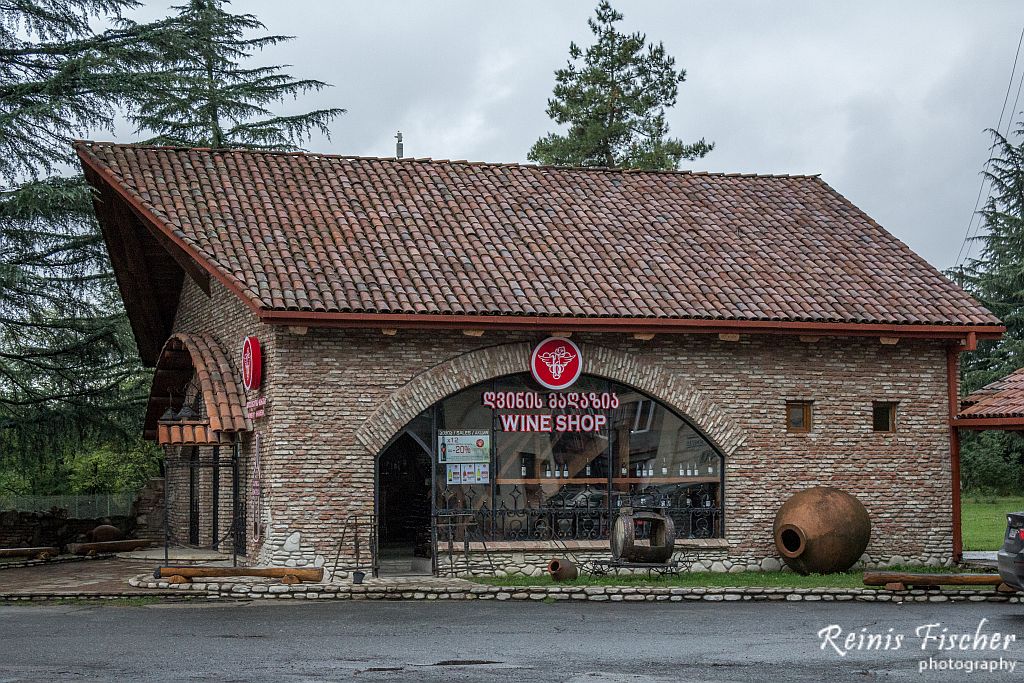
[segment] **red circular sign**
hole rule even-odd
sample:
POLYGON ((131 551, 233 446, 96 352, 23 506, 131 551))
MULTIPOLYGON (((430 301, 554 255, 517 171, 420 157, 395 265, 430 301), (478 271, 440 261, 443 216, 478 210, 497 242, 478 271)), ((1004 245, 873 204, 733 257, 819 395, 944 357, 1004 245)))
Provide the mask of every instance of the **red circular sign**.
POLYGON ((242 351, 242 366, 243 384, 246 390, 258 390, 261 384, 262 366, 262 357, 260 344, 258 340, 255 336, 249 336, 244 339, 242 351))
POLYGON ((550 337, 536 346, 531 357, 531 372, 535 380, 544 387, 555 390, 565 389, 573 384, 578 378, 582 371, 582 360, 579 348, 570 340, 560 337, 550 337))

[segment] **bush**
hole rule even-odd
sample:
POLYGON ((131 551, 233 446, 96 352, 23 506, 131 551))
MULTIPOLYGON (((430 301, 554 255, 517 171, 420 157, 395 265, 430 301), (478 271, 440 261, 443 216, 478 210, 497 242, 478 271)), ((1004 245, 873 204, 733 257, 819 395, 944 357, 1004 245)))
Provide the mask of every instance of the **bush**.
POLYGON ((1024 440, 1017 433, 993 431, 964 434, 961 446, 961 481, 963 489, 981 497, 992 497, 996 495, 1018 495, 1024 488, 1024 440))
POLYGON ((142 440, 116 448, 110 445, 102 445, 88 451, 78 453, 68 459, 66 463, 68 471, 68 487, 73 494, 102 494, 139 490, 151 477, 159 475, 160 450, 152 445, 142 440))

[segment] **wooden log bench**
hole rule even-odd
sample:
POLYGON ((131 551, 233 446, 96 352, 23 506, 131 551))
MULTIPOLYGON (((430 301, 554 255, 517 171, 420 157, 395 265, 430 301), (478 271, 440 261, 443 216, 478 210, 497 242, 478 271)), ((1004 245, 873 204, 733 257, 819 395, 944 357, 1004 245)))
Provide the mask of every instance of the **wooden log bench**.
POLYGON ((127 540, 98 542, 76 543, 72 543, 67 546, 69 553, 77 555, 86 555, 90 556, 107 552, 125 552, 150 547, 153 542, 146 540, 131 539, 127 540))
POLYGON ((998 574, 983 574, 961 573, 950 574, 934 573, 915 573, 888 571, 865 571, 863 577, 863 584, 870 586, 882 586, 887 590, 905 590, 907 586, 914 588, 924 587, 957 586, 994 586, 1001 592, 1015 592, 1012 588, 1006 585, 998 574))
POLYGON ((55 547, 24 547, 22 548, 0 548, 0 558, 19 558, 42 559, 49 559, 59 554, 59 548, 55 547))
POLYGON ((322 582, 324 572, 323 568, 273 567, 236 567, 168 566, 156 568, 153 576, 158 579, 165 578, 172 584, 190 583, 193 579, 202 578, 247 577, 280 578, 283 584, 296 584, 304 581, 309 582, 322 582))

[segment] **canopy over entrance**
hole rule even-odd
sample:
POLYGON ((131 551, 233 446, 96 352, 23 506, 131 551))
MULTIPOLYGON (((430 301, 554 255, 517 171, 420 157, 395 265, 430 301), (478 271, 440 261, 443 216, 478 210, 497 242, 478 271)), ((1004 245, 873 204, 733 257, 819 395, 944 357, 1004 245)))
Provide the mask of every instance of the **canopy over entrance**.
POLYGON ((978 430, 1024 430, 1024 367, 981 388, 962 399, 960 403, 960 410, 954 417, 952 424, 956 428, 978 430))
POLYGON ((236 372, 218 342, 211 335, 178 333, 171 336, 162 349, 157 363, 145 421, 145 438, 156 441, 162 445, 216 445, 234 442, 239 433, 250 429, 244 410, 245 398, 236 372))

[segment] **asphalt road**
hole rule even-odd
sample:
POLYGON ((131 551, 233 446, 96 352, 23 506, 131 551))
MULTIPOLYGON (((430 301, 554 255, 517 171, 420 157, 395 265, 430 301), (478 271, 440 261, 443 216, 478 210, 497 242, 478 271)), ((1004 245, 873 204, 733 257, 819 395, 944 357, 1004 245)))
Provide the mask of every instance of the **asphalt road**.
POLYGON ((1024 606, 1003 604, 728 603, 643 604, 446 602, 380 602, 164 604, 141 607, 95 606, 0 606, 0 680, 214 680, 218 681, 425 680, 679 681, 732 680, 738 681, 915 680, 1021 680, 1024 676, 1024 606), (970 646, 983 618, 982 635, 1013 634, 1018 640, 997 651, 961 650, 951 654, 956 661, 1017 661, 1015 672, 919 671, 921 661, 950 659, 950 653, 936 651, 936 640, 923 650, 916 629, 936 622, 932 634, 968 633, 970 646), (845 650, 845 634, 867 632, 904 637, 899 649, 850 651, 842 657, 816 634, 832 624, 844 630, 830 641, 845 650))

